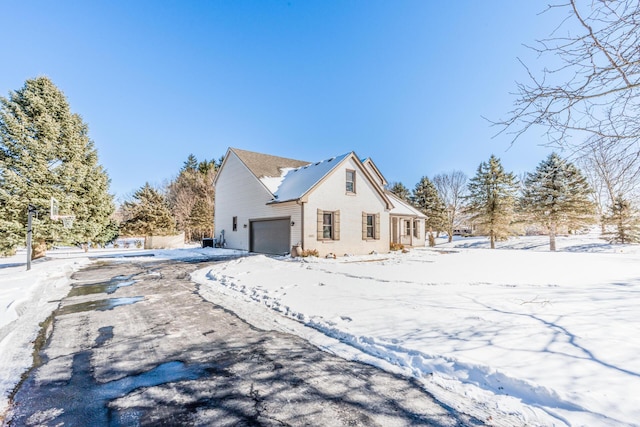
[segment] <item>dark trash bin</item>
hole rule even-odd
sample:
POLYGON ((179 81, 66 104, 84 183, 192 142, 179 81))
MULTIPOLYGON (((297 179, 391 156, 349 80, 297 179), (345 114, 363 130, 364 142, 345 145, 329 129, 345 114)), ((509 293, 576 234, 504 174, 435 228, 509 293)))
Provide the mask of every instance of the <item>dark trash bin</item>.
POLYGON ((213 238, 203 238, 202 241, 202 248, 209 247, 213 248, 215 243, 215 239, 213 238))

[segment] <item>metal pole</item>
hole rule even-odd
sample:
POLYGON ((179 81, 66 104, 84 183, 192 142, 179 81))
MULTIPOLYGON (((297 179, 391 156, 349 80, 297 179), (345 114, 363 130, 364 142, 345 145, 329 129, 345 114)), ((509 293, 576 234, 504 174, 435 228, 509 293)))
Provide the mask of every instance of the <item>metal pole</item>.
POLYGON ((27 271, 31 269, 32 247, 32 220, 33 214, 36 210, 34 206, 30 205, 28 207, 28 213, 27 236, 27 248, 26 246, 27 254, 27 271))

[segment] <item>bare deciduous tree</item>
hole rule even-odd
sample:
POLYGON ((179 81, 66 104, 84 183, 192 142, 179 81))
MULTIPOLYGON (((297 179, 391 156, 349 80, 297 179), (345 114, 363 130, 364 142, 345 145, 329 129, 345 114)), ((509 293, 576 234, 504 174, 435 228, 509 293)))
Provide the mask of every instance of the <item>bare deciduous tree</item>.
POLYGON ((605 224, 603 220, 611 206, 623 195, 625 199, 631 200, 637 197, 640 175, 640 151, 636 152, 635 156, 628 155, 629 153, 622 152, 612 145, 601 141, 595 141, 584 148, 581 152, 580 162, 587 178, 594 191, 594 200, 597 204, 598 214, 602 222, 602 232, 605 233, 605 224))
POLYGON ((570 146, 569 137, 574 137, 577 146, 583 147, 596 141, 614 146, 621 153, 631 156, 638 152, 640 135, 640 6, 637 0, 593 0, 589 1, 569 0, 563 3, 550 5, 545 13, 559 12, 564 14, 558 27, 549 38, 538 41, 532 48, 544 63, 544 69, 538 74, 525 65, 530 78, 528 84, 518 83, 514 108, 505 119, 493 123, 502 127, 501 132, 514 134, 514 141, 534 125, 545 126, 550 140, 561 146, 570 146))
POLYGON ((445 204, 447 213, 446 230, 448 234, 448 242, 452 241, 454 229, 458 224, 457 222, 459 218, 467 186, 467 176, 461 171, 455 170, 450 172, 438 174, 433 177, 433 182, 441 198, 445 204))
POLYGON ((214 161, 206 161, 198 162, 194 155, 190 155, 179 174, 167 187, 167 198, 173 214, 176 219, 178 229, 184 231, 186 240, 190 241, 213 236, 214 216, 214 207, 215 197, 213 183, 219 165, 214 161))

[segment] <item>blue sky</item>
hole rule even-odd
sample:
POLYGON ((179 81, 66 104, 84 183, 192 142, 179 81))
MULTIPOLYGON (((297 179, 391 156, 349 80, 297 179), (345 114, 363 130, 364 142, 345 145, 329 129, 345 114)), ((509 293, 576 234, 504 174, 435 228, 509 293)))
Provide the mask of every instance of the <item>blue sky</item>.
POLYGON ((479 163, 494 154, 501 158, 506 169, 515 172, 531 171, 550 152, 541 128, 527 135, 510 148, 509 136, 491 137, 497 132, 481 116, 499 119, 512 108, 515 81, 527 80, 518 57, 530 64, 535 56, 522 45, 547 36, 559 21, 551 14, 540 14, 546 3, 527 1, 275 1, 4 1, 2 7, 0 49, 3 64, 0 68, 0 96, 22 87, 26 79, 46 74, 65 93, 73 111, 83 116, 111 179, 111 191, 120 200, 147 182, 158 185, 174 177, 191 152, 201 160, 221 157, 229 146, 313 162, 351 151, 374 160, 389 181, 399 181, 412 189, 422 176, 458 169, 472 177, 479 163))

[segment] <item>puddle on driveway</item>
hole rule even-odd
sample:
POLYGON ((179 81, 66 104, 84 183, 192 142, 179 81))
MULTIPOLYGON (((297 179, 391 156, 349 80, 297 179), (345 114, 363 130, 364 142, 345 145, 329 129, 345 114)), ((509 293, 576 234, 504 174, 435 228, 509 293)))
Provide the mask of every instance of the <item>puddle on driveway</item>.
POLYGON ((160 364, 148 371, 104 384, 99 385, 99 393, 101 398, 106 401, 112 400, 118 397, 124 396, 137 389, 156 386, 178 381, 193 380, 197 379, 207 374, 207 371, 203 365, 187 365, 181 361, 171 361, 160 364))
POLYGON ((134 304, 144 299, 141 295, 134 297, 110 298, 101 300, 91 301, 63 306, 56 310, 55 315, 62 315, 88 311, 103 311, 110 310, 118 306, 134 304))
POLYGON ((70 297, 102 293, 112 294, 120 288, 130 286, 136 283, 136 280, 131 280, 132 276, 116 276, 107 282, 103 282, 99 283, 82 285, 74 285, 68 295, 70 297))
MULTIPOLYGON (((131 416, 130 410, 120 414, 109 407, 109 402, 140 389, 183 381, 195 380, 208 375, 215 367, 199 364, 186 364, 182 361, 174 360, 159 364, 147 371, 127 376, 120 379, 104 383, 97 381, 93 374, 94 370, 91 363, 93 348, 74 354, 72 364, 72 375, 68 381, 56 382, 36 381, 35 375, 30 375, 14 397, 15 405, 10 425, 62 425, 121 426, 138 425, 142 412, 128 421, 131 416)), ((100 328, 99 335, 95 341, 95 349, 100 347, 113 338, 113 326, 100 328)))

